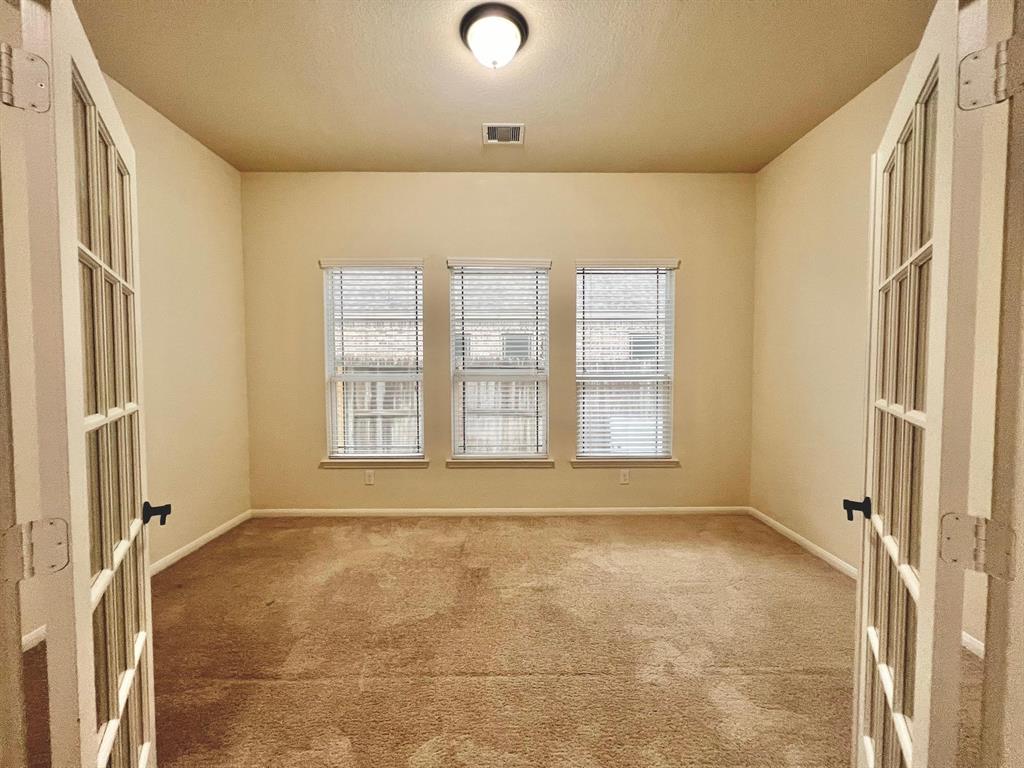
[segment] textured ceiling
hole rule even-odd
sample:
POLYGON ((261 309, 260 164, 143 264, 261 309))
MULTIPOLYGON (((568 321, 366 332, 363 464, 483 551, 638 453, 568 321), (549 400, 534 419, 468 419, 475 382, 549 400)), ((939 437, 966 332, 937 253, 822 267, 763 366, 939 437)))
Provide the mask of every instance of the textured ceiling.
POLYGON ((510 0, 530 22, 530 39, 506 68, 494 72, 479 65, 460 41, 457 25, 474 0, 78 0, 79 11, 102 66, 111 76, 241 170, 568 171, 755 171, 912 51, 926 23, 932 0, 510 0), (487 121, 525 122, 524 146, 481 146, 480 123, 487 121))

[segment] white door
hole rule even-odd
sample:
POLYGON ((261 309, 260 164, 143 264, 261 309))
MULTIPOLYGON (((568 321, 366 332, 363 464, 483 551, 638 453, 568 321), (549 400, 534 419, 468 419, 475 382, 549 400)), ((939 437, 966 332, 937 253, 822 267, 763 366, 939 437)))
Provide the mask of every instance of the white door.
POLYGON ((25 112, 27 212, 30 268, 18 272, 25 281, 8 294, 13 365, 17 366, 12 412, 17 426, 13 448, 21 468, 19 505, 36 507, 37 517, 64 518, 70 533, 70 565, 45 581, 44 589, 52 760, 53 766, 155 766, 150 609, 147 540, 141 512, 145 486, 138 350, 138 250, 134 150, 70 0, 22 0, 22 47, 49 62, 50 108, 45 112, 25 112))
POLYGON ((947 513, 967 514, 978 250, 981 116, 957 109, 959 57, 985 45, 986 1, 938 0, 874 159, 873 179, 872 340, 868 434, 868 485, 873 512, 864 524, 858 630, 858 673, 854 720, 854 765, 881 768, 946 768, 954 765, 958 736, 963 569, 941 558, 941 518, 947 513))

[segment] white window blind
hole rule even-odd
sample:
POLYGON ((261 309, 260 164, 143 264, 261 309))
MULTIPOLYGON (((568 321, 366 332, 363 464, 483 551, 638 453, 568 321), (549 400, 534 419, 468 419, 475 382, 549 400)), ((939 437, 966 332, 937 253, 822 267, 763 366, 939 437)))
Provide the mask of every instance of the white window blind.
POLYGON ((577 454, 582 457, 671 457, 672 448, 673 322, 674 271, 667 267, 594 267, 578 266, 577 273, 576 354, 577 404, 577 454))
POLYGON ((359 266, 328 267, 325 273, 327 389, 329 457, 336 458, 359 457, 423 457, 423 408, 422 385, 423 361, 423 271, 421 266, 359 266))
POLYGON ((452 264, 450 298, 453 410, 453 457, 532 457, 547 456, 548 316, 548 266, 493 265, 483 266, 452 264))

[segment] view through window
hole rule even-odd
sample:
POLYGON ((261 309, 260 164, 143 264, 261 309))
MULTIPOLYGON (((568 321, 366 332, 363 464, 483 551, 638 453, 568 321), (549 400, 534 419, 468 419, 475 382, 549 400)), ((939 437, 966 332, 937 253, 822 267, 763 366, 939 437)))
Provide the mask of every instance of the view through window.
POLYGON ((326 293, 327 388, 329 435, 329 457, 334 458, 369 457, 423 457, 423 401, 422 388, 423 366, 423 271, 421 266, 344 266, 325 269, 326 293))
POLYGON ((579 457, 669 458, 672 454, 673 326, 674 270, 663 267, 581 267, 577 268, 576 305, 577 453, 579 457))
POLYGON ((450 315, 452 352, 453 456, 494 458, 543 457, 547 455, 548 330, 548 267, 513 265, 463 266, 451 263, 450 315))

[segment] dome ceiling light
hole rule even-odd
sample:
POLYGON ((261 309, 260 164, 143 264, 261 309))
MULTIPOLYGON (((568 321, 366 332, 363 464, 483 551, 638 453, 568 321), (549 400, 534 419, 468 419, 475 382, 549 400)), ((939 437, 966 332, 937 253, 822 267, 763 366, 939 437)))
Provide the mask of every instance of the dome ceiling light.
POLYGON ((512 7, 499 3, 486 3, 473 8, 465 14, 460 25, 460 33, 463 41, 482 65, 495 69, 502 67, 509 63, 526 41, 528 34, 528 26, 523 15, 512 7))

